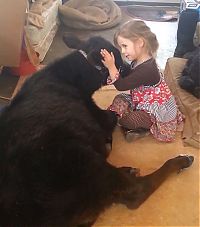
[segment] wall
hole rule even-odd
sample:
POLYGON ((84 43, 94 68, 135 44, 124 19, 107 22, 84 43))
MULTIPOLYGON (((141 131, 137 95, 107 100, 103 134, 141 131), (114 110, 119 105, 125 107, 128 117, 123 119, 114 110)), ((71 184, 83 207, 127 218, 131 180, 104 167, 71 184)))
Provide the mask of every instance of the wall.
POLYGON ((27 2, 26 0, 0 0, 0 66, 16 66, 19 64, 21 48, 23 32, 24 25, 25 19, 25 14, 27 2))

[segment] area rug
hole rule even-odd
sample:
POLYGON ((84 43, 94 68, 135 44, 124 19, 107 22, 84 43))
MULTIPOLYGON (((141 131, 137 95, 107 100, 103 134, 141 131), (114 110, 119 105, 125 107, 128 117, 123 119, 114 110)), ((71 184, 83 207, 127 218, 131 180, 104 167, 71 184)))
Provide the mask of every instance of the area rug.
POLYGON ((148 21, 156 21, 160 22, 169 21, 176 21, 178 18, 179 11, 179 7, 165 6, 151 6, 133 5, 128 5, 130 6, 122 7, 122 8, 128 15, 134 18, 136 18, 148 21))

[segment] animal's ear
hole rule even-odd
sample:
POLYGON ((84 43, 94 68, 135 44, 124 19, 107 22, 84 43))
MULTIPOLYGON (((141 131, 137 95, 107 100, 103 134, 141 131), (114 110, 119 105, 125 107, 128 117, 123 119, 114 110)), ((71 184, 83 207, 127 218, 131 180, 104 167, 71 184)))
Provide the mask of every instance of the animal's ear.
POLYGON ((70 48, 80 50, 81 48, 84 44, 84 42, 82 41, 76 36, 72 34, 64 34, 63 36, 63 40, 66 45, 70 48))

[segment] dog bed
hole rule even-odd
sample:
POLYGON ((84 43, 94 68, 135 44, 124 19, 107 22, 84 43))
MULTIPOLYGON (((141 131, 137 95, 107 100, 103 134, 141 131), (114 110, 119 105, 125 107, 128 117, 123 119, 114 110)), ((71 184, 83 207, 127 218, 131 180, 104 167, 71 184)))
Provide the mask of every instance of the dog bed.
POLYGON ((164 73, 166 81, 177 101, 177 103, 181 111, 185 116, 185 122, 182 135, 183 140, 185 145, 189 145, 194 147, 199 148, 200 144, 200 101, 196 97, 184 90, 180 88, 179 83, 178 85, 178 80, 184 68, 187 61, 186 59, 173 57, 168 59, 164 73))
POLYGON ((69 0, 63 5, 59 5, 59 10, 60 18, 64 25, 68 27, 74 28, 77 29, 94 30, 98 30, 110 28, 118 24, 121 20, 121 9, 111 0, 69 0))

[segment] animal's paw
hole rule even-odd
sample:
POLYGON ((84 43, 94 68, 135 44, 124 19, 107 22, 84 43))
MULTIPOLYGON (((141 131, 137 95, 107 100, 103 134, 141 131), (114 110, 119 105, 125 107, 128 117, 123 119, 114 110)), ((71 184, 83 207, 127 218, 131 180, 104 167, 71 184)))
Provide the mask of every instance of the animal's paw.
POLYGON ((190 167, 192 164, 194 160, 194 157, 192 156, 186 155, 182 155, 182 154, 178 156, 170 160, 169 160, 171 164, 171 166, 172 164, 174 169, 178 171, 178 173, 184 169, 190 167))

